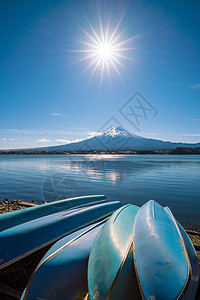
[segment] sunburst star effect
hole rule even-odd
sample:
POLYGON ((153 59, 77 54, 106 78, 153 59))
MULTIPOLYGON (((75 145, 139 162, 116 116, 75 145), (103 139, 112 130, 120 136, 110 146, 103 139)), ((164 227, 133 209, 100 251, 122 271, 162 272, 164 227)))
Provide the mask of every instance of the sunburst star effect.
POLYGON ((103 77, 106 71, 110 80, 111 69, 114 69, 122 80, 122 76, 120 72, 120 67, 127 68, 122 62, 124 60, 133 60, 127 54, 125 55, 124 53, 134 49, 134 48, 127 47, 128 44, 134 37, 127 39, 122 40, 122 37, 126 28, 120 31, 119 32, 119 28, 122 22, 123 14, 114 28, 113 30, 109 30, 109 18, 104 29, 103 27, 100 15, 99 16, 99 32, 97 32, 88 20, 88 22, 91 32, 91 33, 88 32, 81 27, 81 29, 85 36, 87 41, 77 40, 83 45, 87 47, 85 49, 75 50, 74 52, 84 53, 84 57, 77 62, 87 61, 88 63, 83 72, 84 74, 87 70, 91 71, 90 80, 98 70, 100 72, 101 82, 102 84, 103 77))

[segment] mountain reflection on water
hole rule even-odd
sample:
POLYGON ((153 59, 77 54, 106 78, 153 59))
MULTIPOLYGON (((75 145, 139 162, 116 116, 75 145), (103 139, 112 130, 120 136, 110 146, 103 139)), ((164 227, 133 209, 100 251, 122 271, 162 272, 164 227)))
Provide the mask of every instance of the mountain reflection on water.
POLYGON ((150 199, 154 199, 162 205, 170 207, 179 220, 199 224, 200 216, 200 156, 196 155, 181 156, 169 155, 77 155, 0 155, 0 198, 16 199, 21 199, 27 201, 49 201, 82 195, 95 194, 105 194, 109 200, 120 200, 123 204, 132 203, 140 206, 150 199))

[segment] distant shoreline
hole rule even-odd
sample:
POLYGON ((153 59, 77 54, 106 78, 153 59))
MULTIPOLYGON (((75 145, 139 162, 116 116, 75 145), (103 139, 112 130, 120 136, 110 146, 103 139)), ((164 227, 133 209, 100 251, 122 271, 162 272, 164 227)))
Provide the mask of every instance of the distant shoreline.
POLYGON ((0 153, 0 155, 89 155, 87 154, 92 155, 127 155, 167 155, 170 153, 138 153, 131 153, 113 152, 98 152, 92 153, 94 152, 81 153, 83 152, 78 153, 74 153, 56 152, 57 153, 47 152, 43 153, 37 152, 31 153, 33 152, 23 152, 19 153, 15 152, 9 153, 10 152, 6 152, 4 153, 0 153))
MULTIPOLYGON (((150 155, 154 156, 159 155, 172 155, 172 154, 164 153, 141 153, 133 154, 115 153, 72 153, 68 154, 64 153, 31 153, 0 153, 0 155, 42 155, 40 156, 49 155, 82 155, 115 155, 136 155, 134 156, 141 155, 150 155)), ((180 156, 185 155, 200 155, 200 153, 192 154, 194 153, 183 153, 181 154, 173 154, 174 155, 180 156)))
POLYGON ((64 151, 62 152, 52 151, 54 152, 46 151, 19 151, 10 151, 0 152, 0 155, 200 155, 200 150, 196 150, 188 151, 173 149, 174 150, 166 151, 150 151, 146 150, 132 151, 74 151, 68 152, 64 151))

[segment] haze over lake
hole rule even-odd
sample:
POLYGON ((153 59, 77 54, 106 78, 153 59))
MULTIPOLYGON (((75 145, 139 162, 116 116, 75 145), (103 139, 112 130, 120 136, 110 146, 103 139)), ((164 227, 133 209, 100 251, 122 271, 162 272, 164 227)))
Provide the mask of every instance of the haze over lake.
POLYGON ((86 155, 88 156, 79 155, 0 155, 0 199, 20 199, 26 201, 45 201, 50 202, 55 200, 83 195, 96 194, 105 194, 109 200, 120 200, 123 204, 132 203, 140 206, 150 199, 154 199, 162 205, 169 206, 179 221, 188 224, 200 224, 200 156, 196 155, 134 155, 86 155))

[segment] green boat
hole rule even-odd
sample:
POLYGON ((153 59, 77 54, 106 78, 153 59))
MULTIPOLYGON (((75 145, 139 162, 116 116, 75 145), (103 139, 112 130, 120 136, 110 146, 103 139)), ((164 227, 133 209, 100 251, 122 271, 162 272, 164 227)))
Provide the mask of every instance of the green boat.
POLYGON ((95 240, 90 254, 88 268, 88 285, 90 297, 93 300, 121 299, 125 300, 132 299, 141 299, 139 290, 133 267, 133 253, 132 249, 133 243, 133 229, 135 218, 139 210, 139 207, 129 204, 117 210, 109 219, 98 234, 95 240))

